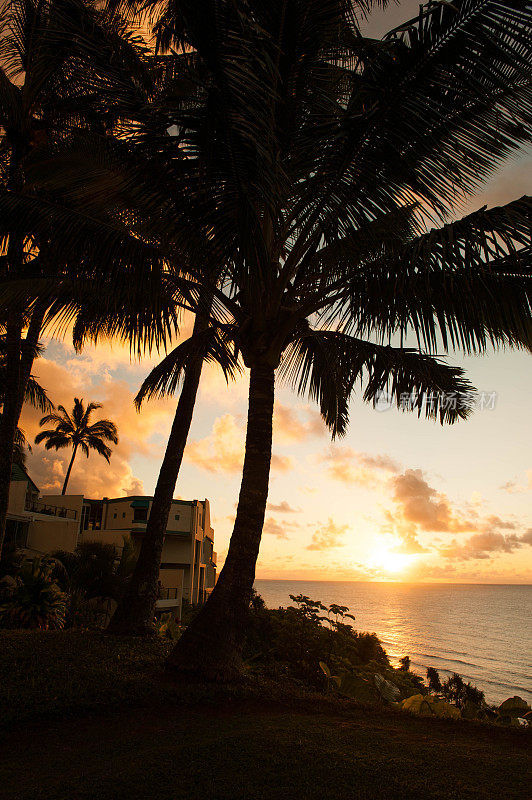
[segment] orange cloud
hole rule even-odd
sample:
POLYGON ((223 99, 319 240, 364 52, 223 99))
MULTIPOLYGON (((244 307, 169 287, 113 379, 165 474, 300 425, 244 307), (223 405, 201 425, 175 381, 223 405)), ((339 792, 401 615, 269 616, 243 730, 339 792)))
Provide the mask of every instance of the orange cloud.
POLYGON ((313 535, 311 543, 307 546, 306 550, 328 550, 332 548, 338 547, 343 544, 341 540, 349 529, 349 525, 337 525, 331 517, 329 517, 327 524, 320 527, 313 535))
POLYGON ((274 441, 285 444, 299 443, 312 436, 323 436, 326 431, 321 415, 316 411, 307 407, 303 409, 303 413, 307 419, 302 420, 299 413, 293 408, 276 402, 274 411, 273 426, 273 433, 274 441))
POLYGON ((267 510, 274 512, 289 513, 300 513, 301 509, 291 507, 287 501, 283 501, 279 504, 269 503, 267 505, 267 510))
MULTIPOLYGON (((243 465, 245 436, 243 424, 229 413, 215 419, 210 435, 200 440, 190 441, 185 450, 184 458, 190 463, 204 470, 215 473, 240 473, 243 465)), ((293 466, 293 460, 289 457, 272 454, 271 465, 272 469, 281 472, 289 471, 293 466)))
POLYGON ((263 528, 263 533, 272 535, 279 539, 288 539, 286 531, 286 526, 278 522, 272 518, 266 518, 263 528))
POLYGON ((394 550, 398 552, 413 554, 434 551, 444 558, 459 561, 474 559, 489 559, 493 553, 509 553, 526 545, 532 544, 532 528, 522 535, 514 532, 518 526, 513 520, 504 519, 496 515, 480 516, 476 508, 471 509, 471 504, 466 504, 466 513, 453 506, 446 496, 439 493, 427 483, 421 470, 408 470, 390 480, 396 507, 395 512, 386 512, 387 525, 385 530, 399 537, 401 543, 394 550), (472 536, 462 541, 454 539, 447 545, 434 547, 438 542, 433 540, 432 545, 427 547, 419 541, 418 535, 423 532, 460 533, 470 532, 472 536))
POLYGON ((291 457, 285 456, 281 456, 276 454, 272 454, 271 461, 271 468, 276 471, 284 473, 291 471, 294 467, 294 461, 291 457))
POLYGON ((387 477, 386 473, 394 473, 400 471, 397 463, 387 455, 374 455, 357 452, 350 448, 332 445, 326 453, 321 456, 319 460, 326 464, 327 475, 334 480, 348 484, 356 484, 370 488, 375 487, 382 483, 387 477))
MULTIPOLYGON (((36 362, 34 372, 55 403, 64 405, 68 409, 72 406, 74 396, 81 397, 86 401, 100 401, 104 407, 96 412, 95 418, 102 417, 112 419, 118 426, 119 444, 113 448, 110 464, 95 452, 87 459, 79 453, 75 461, 68 487, 68 493, 80 493, 91 497, 120 496, 126 493, 143 493, 142 483, 134 476, 129 463, 133 453, 141 453, 147 456, 159 455, 148 441, 152 434, 166 431, 173 415, 173 401, 156 401, 147 405, 139 415, 133 405, 133 393, 124 381, 100 379, 91 383, 81 380, 77 371, 66 368, 44 358, 36 362)), ((61 490, 67 466, 71 456, 71 450, 48 451, 41 445, 32 445, 32 452, 28 456, 28 469, 33 479, 42 492, 55 493, 61 490)), ((40 430, 39 423, 41 413, 26 405, 20 422, 30 443, 40 430)))
MULTIPOLYGON (((87 380, 93 377, 109 379, 111 372, 119 368, 133 371, 145 375, 165 356, 164 347, 159 353, 155 350, 143 354, 141 359, 131 351, 129 343, 115 339, 100 339, 97 345, 88 342, 80 353, 76 353, 72 345, 72 324, 58 330, 56 325, 52 324, 42 341, 47 346, 52 342, 63 350, 67 368, 77 381, 87 380)), ((190 312, 183 312, 181 316, 179 333, 168 344, 169 350, 190 336, 193 328, 194 318, 190 312)))
POLYGON ((436 532, 462 531, 471 530, 472 523, 468 521, 462 521, 454 515, 449 502, 445 496, 437 493, 435 489, 429 486, 423 477, 422 470, 408 470, 392 478, 393 497, 400 509, 401 517, 404 522, 417 524, 421 530, 436 532))
POLYGON ((524 546, 532 546, 532 527, 520 536, 515 534, 505 535, 496 530, 489 528, 468 538, 465 542, 459 543, 454 539, 450 545, 439 549, 439 554, 446 558, 457 560, 482 559, 490 558, 494 552, 505 553, 510 553, 524 546))

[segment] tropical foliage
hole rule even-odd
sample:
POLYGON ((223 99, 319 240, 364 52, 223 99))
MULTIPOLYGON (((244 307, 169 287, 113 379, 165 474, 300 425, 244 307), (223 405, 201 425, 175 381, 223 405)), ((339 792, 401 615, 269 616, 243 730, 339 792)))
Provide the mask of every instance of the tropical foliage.
MULTIPOLYGON (((4 129, 28 92, 60 97, 59 110, 49 117, 63 122, 66 134, 57 141, 40 98, 24 118, 22 155, 8 135, 5 139, 8 182, 1 197, 6 282, 6 401, 1 442, 10 440, 0 472, 10 459, 21 394, 22 307, 41 308, 74 326, 75 344, 104 335, 125 337, 136 352, 163 343, 170 351, 144 383, 137 400, 181 390, 182 414, 175 420, 127 604, 116 631, 150 630, 164 529, 193 410, 203 360, 216 360, 229 378, 244 364, 251 374, 245 460, 234 528, 225 565, 208 603, 181 637, 168 663, 178 671, 225 679, 238 674, 268 491, 275 389, 281 381, 316 401, 333 437, 346 433, 350 398, 359 387, 365 401, 375 404, 384 390, 400 408, 449 424, 468 417, 474 391, 465 374, 442 357, 454 351, 483 354, 490 347, 531 347, 530 197, 458 218, 461 204, 511 152, 530 141, 532 126, 530 7, 526 0, 461 0, 423 5, 418 14, 377 41, 364 37, 360 21, 372 5, 341 0, 266 0, 138 3, 128 0, 96 5, 83 0, 37 3, 14 3, 14 16, 6 16, 8 70, 1 85, 4 129), (130 21, 150 9, 156 53, 131 32, 130 21), (196 314, 193 336, 176 346, 173 340, 182 308, 196 314), (59 280, 50 280, 50 256, 58 263, 59 280), (86 289, 97 278, 99 293, 86 289)), ((322 624, 305 613, 293 611, 303 626, 322 624)))
POLYGON ((251 669, 263 669, 268 674, 293 678, 320 689, 323 684, 323 672, 320 662, 324 662, 335 676, 342 671, 358 670, 372 664, 375 670, 387 670, 390 665, 383 647, 375 634, 357 632, 344 620, 353 617, 347 613, 349 609, 334 605, 327 607, 302 595, 291 597, 295 605, 285 609, 270 610, 261 605, 256 595, 251 605, 245 627, 244 659, 251 669))
MULTIPOLYGON (((82 307, 88 320, 88 297, 100 295, 100 307, 115 300, 118 274, 121 284, 136 253, 137 267, 140 250, 147 256, 128 291, 142 291, 160 257, 146 251, 110 202, 97 204, 73 192, 61 194, 39 177, 46 175, 63 184, 70 172, 69 163, 50 162, 62 151, 77 152, 79 161, 85 133, 103 134, 107 127, 102 109, 106 106, 104 98, 113 96, 108 83, 112 78, 112 53, 103 38, 98 39, 99 51, 109 64, 104 80, 100 79, 97 65, 87 56, 86 41, 94 31, 95 5, 89 0, 4 0, 0 6, 0 277, 5 295, 0 313, 0 327, 5 336, 4 412, 0 421, 0 551, 3 543, 14 438, 38 341, 55 319, 60 331, 73 322, 82 307), (90 100, 98 95, 102 101, 99 114, 90 100)), ((129 61, 130 77, 126 79, 121 69, 121 81, 140 82, 139 59, 129 61)), ((114 40, 114 54, 123 41, 117 28, 108 21, 108 37, 114 40)), ((125 302, 123 291, 116 307, 125 302)))
POLYGON ((118 444, 118 434, 116 426, 111 420, 101 419, 90 424, 90 419, 94 411, 102 407, 100 403, 91 402, 85 407, 82 399, 75 398, 73 411, 69 414, 63 405, 58 406, 57 411, 46 415, 40 421, 40 427, 52 423, 54 428, 41 431, 35 438, 36 445, 44 442, 47 450, 59 450, 66 447, 72 447, 72 456, 65 477, 61 493, 65 494, 78 447, 88 459, 90 450, 94 450, 109 462, 112 452, 106 442, 118 444))
POLYGON ((63 589, 71 594, 78 594, 88 599, 105 598, 119 599, 123 593, 127 581, 134 567, 135 559, 134 547, 130 537, 124 536, 121 552, 113 545, 95 541, 83 541, 78 544, 74 553, 59 551, 52 552, 52 558, 59 563, 55 573, 55 577, 63 589))
POLYGON ((134 567, 135 557, 133 543, 129 537, 125 537, 121 553, 114 546, 95 541, 80 542, 74 553, 58 551, 30 561, 6 548, 0 566, 1 570, 0 577, 8 576, 0 585, 0 626, 14 628, 103 628, 109 621, 110 607, 120 599, 134 567))
POLYGON ((67 595, 61 591, 53 576, 54 563, 48 560, 39 558, 24 563, 17 576, 14 588, 10 595, 0 606, 0 626, 8 628, 23 628, 60 629, 64 627, 68 600, 67 595))
MULTIPOLYGON (((24 395, 23 402, 32 406, 42 412, 51 412, 54 407, 44 388, 40 384, 36 376, 30 374, 27 380, 24 395)), ((24 465, 26 458, 26 451, 31 449, 23 430, 17 426, 15 433, 13 449, 13 462, 24 465)), ((6 381, 6 365, 5 336, 0 338, 0 418, 3 410, 6 381)), ((33 360, 41 354, 43 350, 42 346, 36 345, 32 358, 33 360)))
MULTIPOLYGON (((275 378, 316 400, 334 436, 346 432, 350 394, 362 383, 364 399, 373 403, 384 389, 399 405, 403 396, 415 398, 407 408, 448 423, 468 416, 473 390, 461 372, 436 357, 438 351, 484 352, 489 345, 530 346, 530 202, 528 198, 427 230, 427 219, 442 220, 512 148, 529 139, 532 106, 528 79, 530 43, 526 30, 531 16, 524 3, 467 3, 430 5, 378 43, 363 39, 352 4, 338 2, 218 4, 216 13, 185 3, 169 3, 156 28, 162 49, 171 45, 208 102, 208 109, 172 106, 172 119, 178 130, 180 176, 188 190, 195 157, 201 165, 197 211, 227 266, 224 285, 211 286, 214 298, 212 322, 250 369, 249 410, 244 470, 234 529, 225 565, 207 605, 179 641, 170 662, 178 670, 222 676, 237 672, 240 632, 252 585, 268 490, 275 378), (450 392, 459 399, 451 409, 445 400, 450 392), (414 347, 403 346, 409 333, 414 347)), ((177 348, 168 363, 166 382, 155 372, 151 391, 160 392, 174 383, 190 359, 190 346, 177 348)), ((189 190, 187 212, 196 202, 189 190)))

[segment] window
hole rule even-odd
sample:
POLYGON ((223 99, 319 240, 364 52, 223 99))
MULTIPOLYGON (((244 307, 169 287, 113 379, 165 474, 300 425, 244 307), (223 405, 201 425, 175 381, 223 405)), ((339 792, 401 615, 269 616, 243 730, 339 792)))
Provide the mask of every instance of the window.
POLYGON ((122 518, 125 518, 126 517, 126 513, 124 511, 122 514, 122 518))
POLYGON ((175 520, 178 521, 180 520, 180 514, 175 514, 175 520))
POLYGON ((115 519, 117 518, 117 514, 116 512, 113 514, 113 518, 115 519))
POLYGON ((147 509, 143 508, 135 508, 134 511, 134 521, 138 522, 147 520, 147 509))

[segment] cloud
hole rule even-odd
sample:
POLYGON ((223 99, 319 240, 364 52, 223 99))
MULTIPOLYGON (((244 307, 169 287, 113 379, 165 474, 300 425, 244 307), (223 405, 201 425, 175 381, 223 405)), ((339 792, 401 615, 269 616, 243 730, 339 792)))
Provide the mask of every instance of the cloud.
MULTIPOLYGON (((185 460, 197 467, 213 473, 241 473, 243 464, 245 436, 243 426, 233 414, 226 414, 217 418, 213 424, 211 434, 200 440, 190 441, 187 445, 184 455, 185 460)), ((293 468, 293 460, 289 457, 272 454, 271 465, 273 471, 286 472, 293 468)))
POLYGON ((243 431, 233 415, 227 414, 218 418, 214 421, 211 433, 203 439, 189 442, 186 447, 184 457, 186 461, 209 472, 222 472, 237 473, 242 471, 244 447, 244 436, 243 431))
POLYGON ((220 368, 214 363, 205 363, 203 366, 199 390, 199 398, 201 402, 216 405, 220 405, 221 399, 225 407, 230 406, 244 406, 248 396, 249 388, 249 379, 247 370, 243 370, 242 374, 238 375, 234 381, 227 382, 220 368))
POLYGON ((390 551, 407 555, 412 555, 431 552, 428 548, 423 546, 419 541, 414 532, 405 532, 400 534, 401 538, 400 544, 394 547, 390 551))
POLYGON ((528 531, 520 537, 516 531, 518 526, 514 520, 502 518, 494 514, 482 517, 479 513, 480 499, 475 498, 478 502, 465 504, 465 509, 461 509, 451 503, 447 497, 428 484, 420 469, 406 471, 391 478, 390 483, 396 510, 385 512, 386 522, 385 531, 398 537, 401 543, 395 548, 396 552, 412 554, 433 551, 446 559, 461 561, 472 559, 486 559, 496 553, 509 553, 531 542, 532 536, 528 531), (443 546, 433 538, 429 546, 419 540, 420 534, 439 533, 473 534, 464 540, 455 539, 443 546))
POLYGON ((439 554, 445 558, 457 560, 482 559, 487 559, 494 553, 511 553, 525 546, 532 546, 532 528, 528 529, 523 535, 512 534, 506 535, 501 533, 494 529, 488 528, 484 531, 473 535, 464 542, 459 543, 455 539, 447 546, 439 548, 439 554))
POLYGON ((306 418, 302 420, 299 413, 293 408, 276 402, 274 410, 273 427, 273 436, 275 441, 282 444, 287 444, 300 443, 313 436, 323 436, 326 431, 325 426, 320 414, 315 410, 305 407, 302 411, 306 418))
POLYGON ((464 531, 471 530, 471 522, 467 520, 461 520, 455 515, 447 498, 442 494, 438 494, 436 490, 430 486, 424 478, 422 471, 418 469, 414 470, 409 469, 391 479, 393 498, 399 509, 400 518, 403 522, 416 524, 422 530, 434 532, 464 531))
POLYGON ((122 488, 123 493, 127 496, 144 496, 144 491, 143 482, 136 478, 132 478, 128 486, 122 488))
POLYGON ((532 469, 526 470, 527 484, 525 485, 517 482, 516 480, 512 480, 505 483, 499 488, 511 494, 522 493, 532 491, 532 469))
POLYGON ((276 471, 284 473, 291 471, 294 467, 294 461, 291 457, 285 456, 281 456, 276 454, 272 454, 271 461, 271 468, 276 471))
MULTIPOLYGON (((48 335, 43 338, 43 342, 56 360, 65 366, 76 381, 89 381, 95 378, 110 380, 112 372, 119 370, 146 375, 165 355, 166 350, 147 352, 140 359, 131 351, 129 343, 115 339, 111 340, 103 338, 97 344, 87 343, 79 354, 72 347, 72 325, 69 325, 57 335, 57 330, 52 326, 48 335)), ((180 332, 168 345, 169 350, 190 336, 193 328, 194 318, 190 312, 184 312, 181 317, 180 332)))
MULTIPOLYGON (((111 382, 102 377, 89 384, 85 381, 80 382, 78 373, 45 358, 36 361, 34 372, 55 403, 64 405, 68 409, 72 406, 74 396, 82 397, 86 403, 90 401, 102 402, 103 408, 95 412, 94 419, 104 417, 115 421, 118 427, 119 443, 113 450, 110 463, 93 451, 88 460, 79 452, 74 465, 67 491, 72 494, 79 493, 92 497, 122 496, 126 487, 140 488, 141 484, 133 474, 129 462, 135 452, 150 457, 159 456, 159 451, 148 441, 154 433, 164 433, 168 429, 173 413, 173 407, 166 401, 155 401, 146 405, 139 416, 133 405, 133 394, 125 381, 115 380, 111 382)), ((32 445, 32 453, 28 455, 28 469, 34 481, 43 493, 60 493, 71 453, 70 449, 46 451, 43 445, 32 445)), ((39 421, 42 413, 28 406, 24 406, 21 423, 30 443, 40 430, 39 421)))
POLYGON ((278 523, 275 519, 271 518, 267 518, 264 524, 262 533, 272 535, 279 539, 288 539, 286 531, 286 525, 282 523, 278 523))
POLYGON ((306 550, 315 550, 320 551, 342 546, 341 540, 349 529, 348 524, 340 525, 336 524, 330 516, 327 524, 320 527, 313 535, 311 543, 307 546, 306 550))
POLYGON ((358 452, 348 447, 332 446, 318 458, 321 462, 326 464, 327 475, 334 480, 348 484, 356 484, 371 488, 378 486, 387 477, 386 473, 395 473, 399 471, 399 465, 387 455, 374 455, 358 452))
POLYGON ((291 507, 287 501, 283 501, 279 504, 269 503, 267 505, 267 510, 274 512, 289 513, 299 513, 302 509, 291 507))

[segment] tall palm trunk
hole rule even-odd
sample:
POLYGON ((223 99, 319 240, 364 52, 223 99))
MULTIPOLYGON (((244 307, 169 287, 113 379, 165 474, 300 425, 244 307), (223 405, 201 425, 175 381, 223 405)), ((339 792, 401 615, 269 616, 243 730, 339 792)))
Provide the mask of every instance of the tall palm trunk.
POLYGON ((209 599, 192 624, 188 627, 168 658, 167 665, 169 669, 191 677, 212 680, 229 680, 240 675, 242 638, 253 585, 267 501, 272 443, 272 424, 274 400, 274 369, 262 364, 251 368, 250 377, 248 418, 244 466, 236 518, 227 557, 218 581, 209 599))
MULTIPOLYGON (((5 534, 15 435, 23 401, 23 393, 21 396, 23 315, 21 309, 15 309, 6 323, 6 354, 4 400, 2 415, 0 419, 0 555, 2 551, 5 534)), ((7 251, 7 272, 9 276, 17 275, 23 263, 24 239, 19 235, 10 235, 7 251)), ((20 167, 22 155, 19 147, 13 147, 9 165, 9 176, 6 188, 15 191, 21 191, 23 184, 23 177, 20 167)))
POLYGON ((5 399, 3 413, 0 418, 0 555, 2 550, 5 533, 6 520, 9 496, 13 451, 16 429, 19 422, 27 386, 34 360, 35 349, 39 340, 46 307, 38 303, 33 312, 25 338, 21 339, 23 327, 21 315, 17 316, 6 326, 6 372, 5 399))
MULTIPOLYGON (((158 585, 162 551, 173 496, 190 428, 203 365, 203 356, 200 355, 186 370, 182 388, 164 458, 161 466, 147 525, 142 541, 139 556, 129 585, 114 614, 107 629, 110 633, 122 635, 149 635, 154 633, 153 622, 158 593, 158 585)), ((206 326, 205 320, 196 315, 193 334, 204 330, 206 326)))
POLYGON ((78 447, 77 443, 73 449, 72 457, 71 458, 67 471, 61 493, 63 495, 65 495, 71 472, 76 455, 78 447))
POLYGON ((13 449, 16 429, 19 417, 19 399, 21 364, 22 317, 18 314, 6 324, 6 361, 3 411, 0 420, 0 554, 2 550, 5 533, 13 457, 13 449))

